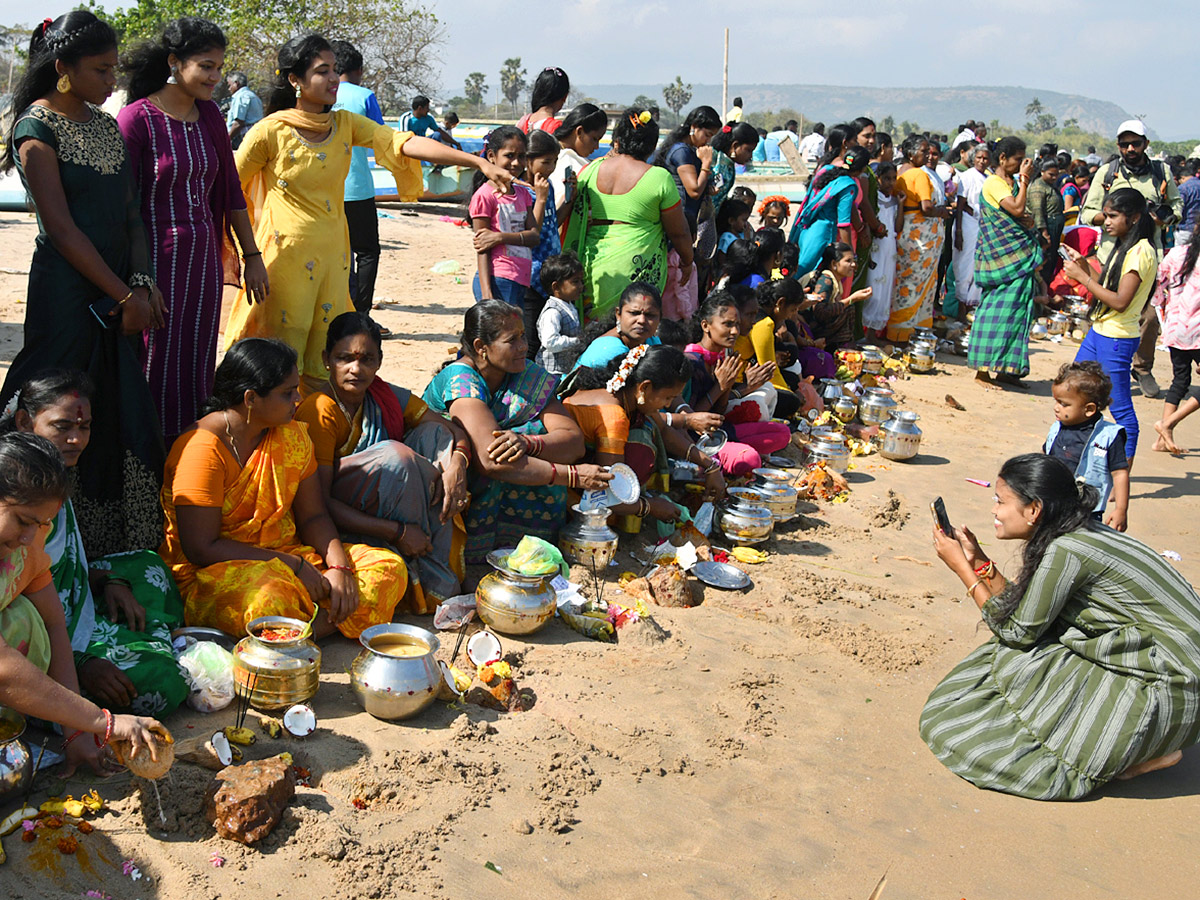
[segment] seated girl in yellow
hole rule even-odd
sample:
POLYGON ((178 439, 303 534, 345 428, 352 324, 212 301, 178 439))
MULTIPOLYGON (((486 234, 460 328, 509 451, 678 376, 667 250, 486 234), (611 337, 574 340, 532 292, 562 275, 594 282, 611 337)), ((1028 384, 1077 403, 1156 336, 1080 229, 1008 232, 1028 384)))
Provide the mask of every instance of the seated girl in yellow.
POLYGON ((320 606, 312 631, 319 638, 337 631, 354 638, 369 626, 390 621, 407 585, 404 561, 392 551, 341 542, 323 503, 312 442, 304 424, 293 421, 299 383, 295 352, 281 341, 249 338, 233 346, 217 369, 210 411, 176 441, 167 459, 162 499, 166 517, 166 537, 160 553, 171 568, 183 596, 187 623, 215 627, 236 636, 254 618, 270 614, 309 619, 320 606))
POLYGON ((467 480, 471 443, 464 429, 433 411, 417 396, 376 376, 382 361, 382 335, 379 327, 365 312, 346 312, 334 319, 327 332, 325 357, 329 378, 303 401, 295 418, 307 425, 315 450, 318 477, 332 520, 347 538, 397 550, 407 561, 410 580, 409 609, 418 614, 431 613, 439 602, 460 593, 464 572, 465 531, 460 516, 468 503, 467 480))

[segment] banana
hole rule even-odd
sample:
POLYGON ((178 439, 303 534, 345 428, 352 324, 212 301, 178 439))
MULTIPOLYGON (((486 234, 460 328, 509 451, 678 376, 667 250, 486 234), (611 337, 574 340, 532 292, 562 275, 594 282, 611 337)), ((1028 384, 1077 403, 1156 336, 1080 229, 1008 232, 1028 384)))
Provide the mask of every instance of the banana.
POLYGON ((748 564, 755 564, 765 562, 769 556, 766 552, 747 547, 736 547, 731 550, 731 554, 740 562, 748 564))
POLYGON ((264 734, 272 738, 279 738, 282 732, 282 723, 277 719, 265 716, 262 716, 259 721, 260 727, 264 734))
POLYGON ((16 810, 6 817, 0 824, 0 836, 5 836, 15 831, 25 820, 35 818, 40 814, 39 809, 31 806, 26 806, 16 810))
POLYGON ((256 741, 256 737, 250 729, 245 727, 226 726, 223 730, 226 737, 231 743, 246 746, 253 745, 256 741))

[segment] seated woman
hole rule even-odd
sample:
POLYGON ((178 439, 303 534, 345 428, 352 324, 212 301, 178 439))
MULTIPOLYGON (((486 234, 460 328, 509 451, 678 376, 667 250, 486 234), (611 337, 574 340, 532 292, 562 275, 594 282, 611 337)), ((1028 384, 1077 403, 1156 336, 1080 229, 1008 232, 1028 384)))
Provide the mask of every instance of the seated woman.
MULTIPOLYGON (((147 550, 117 554, 88 562, 71 499, 64 500, 44 540, 54 587, 61 601, 78 677, 90 696, 113 708, 130 709, 141 715, 161 715, 177 708, 189 694, 189 682, 177 663, 172 649, 171 630, 183 624, 183 604, 173 578, 158 554, 147 550), (98 610, 94 598, 103 599, 103 607, 98 610)), ((91 438, 93 381, 83 372, 53 368, 26 382, 17 393, 15 412, 0 421, 0 432, 18 431, 40 435, 56 447, 68 468, 75 466, 91 438)))
POLYGON ((10 433, 0 436, 0 705, 62 726, 66 736, 61 747, 71 771, 83 762, 102 774, 115 765, 106 749, 110 740, 129 740, 139 754, 153 747, 152 733, 166 734, 155 719, 114 714, 82 697, 62 605, 54 586, 49 559, 43 548, 42 536, 69 495, 68 474, 62 458, 53 445, 35 434, 10 433), (95 740, 79 737, 94 734, 95 740))
POLYGON ((799 316, 800 312, 809 301, 799 283, 794 279, 785 276, 763 283, 756 289, 757 317, 750 330, 749 337, 754 357, 759 363, 776 362, 776 368, 772 376, 772 383, 780 393, 781 404, 777 409, 781 416, 790 417, 798 412, 805 415, 810 409, 823 410, 821 398, 811 384, 813 377, 806 365, 806 360, 811 360, 816 353, 825 353, 813 347, 801 347, 787 324, 799 316), (795 406, 789 413, 782 404, 787 391, 795 397, 795 406), (800 369, 799 375, 791 368, 797 364, 800 369))
POLYGON ((814 302, 806 311, 814 337, 824 339, 824 349, 833 352, 853 342, 854 304, 868 299, 874 292, 869 287, 843 295, 843 284, 847 278, 853 279, 857 264, 854 248, 840 241, 827 245, 822 252, 818 266, 818 275, 814 281, 811 293, 814 302))
MULTIPOLYGON (((701 332, 700 342, 688 344, 686 352, 692 363, 692 375, 683 394, 693 410, 725 415, 731 400, 740 400, 768 384, 774 369, 773 363, 745 367, 745 380, 741 381, 744 362, 734 349, 741 330, 741 316, 735 296, 727 291, 715 291, 708 296, 698 314, 701 332)), ((789 444, 791 432, 786 425, 765 420, 760 414, 758 421, 733 421, 727 415, 723 426, 730 439, 717 454, 725 474, 740 475, 762 465, 762 455, 776 452, 789 444)))
MULTIPOLYGON (((623 462, 634 470, 644 490, 669 490, 669 456, 697 463, 704 473, 709 494, 720 498, 726 489, 719 462, 703 454, 682 431, 673 427, 660 428, 651 417, 670 403, 682 392, 692 369, 684 353, 674 347, 641 345, 602 368, 581 368, 564 403, 583 433, 588 451, 585 459, 603 467, 623 462)), ((679 507, 663 495, 649 496, 644 493, 637 502, 611 507, 618 516, 621 530, 639 534, 645 515, 664 522, 676 522, 679 507)))
POLYGON ((947 768, 978 786, 1041 800, 1080 799, 1114 778, 1126 778, 1176 764, 1183 749, 1200 741, 1200 598, 1186 580, 1152 548, 1092 520, 1096 489, 1077 484, 1070 469, 1059 460, 1039 453, 1009 458, 996 479, 995 531, 1000 540, 1025 540, 1020 573, 1010 582, 1001 575, 965 525, 948 535, 934 528, 934 542, 939 556, 962 581, 994 636, 968 656, 933 690, 920 718, 921 736, 947 768))
POLYGON ((467 472, 471 444, 464 430, 432 410, 417 396, 376 376, 382 362, 382 331, 365 312, 342 313, 329 324, 323 356, 330 374, 325 383, 300 403, 295 420, 307 424, 317 460, 317 473, 328 510, 339 531, 351 540, 394 549, 406 559, 409 576, 409 609, 418 614, 431 613, 438 603, 460 593, 464 572, 463 555, 465 536, 459 516, 468 505, 467 472))
POLYGON ((653 345, 660 343, 657 330, 662 318, 662 301, 660 292, 654 286, 641 282, 633 282, 623 290, 617 302, 615 321, 611 317, 604 321, 608 328, 597 322, 586 327, 581 338, 581 344, 585 349, 575 365, 581 367, 604 368, 613 358, 622 357, 631 349, 642 344, 653 345))
POLYGON ((352 639, 372 625, 390 622, 408 584, 405 562, 391 550, 342 543, 324 505, 314 452, 306 426, 293 420, 300 389, 295 350, 275 339, 247 338, 232 346, 215 372, 214 392, 204 417, 175 441, 167 460, 162 498, 167 530, 161 554, 171 567, 183 597, 187 624, 215 627, 232 635, 242 633, 251 620, 267 614, 313 620, 312 631, 318 639, 338 631, 352 639))
POLYGON ((429 409, 449 417, 465 431, 471 441, 471 503, 464 518, 467 537, 465 555, 467 564, 482 564, 492 549, 515 546, 526 533, 552 542, 567 513, 567 488, 592 489, 604 486, 612 477, 593 464, 573 465, 585 452, 584 438, 574 420, 554 395, 556 378, 526 357, 527 347, 522 311, 499 300, 478 302, 465 313, 461 358, 438 371, 422 396, 429 409))

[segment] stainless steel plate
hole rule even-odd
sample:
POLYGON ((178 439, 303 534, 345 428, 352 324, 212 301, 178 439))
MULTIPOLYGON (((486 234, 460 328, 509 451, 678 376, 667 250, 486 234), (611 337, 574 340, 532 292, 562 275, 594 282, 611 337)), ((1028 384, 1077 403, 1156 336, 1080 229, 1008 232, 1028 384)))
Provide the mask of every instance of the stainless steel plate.
POLYGON ((723 589, 734 590, 745 588, 751 584, 751 579, 747 574, 731 564, 708 561, 697 562, 690 571, 706 584, 723 589))

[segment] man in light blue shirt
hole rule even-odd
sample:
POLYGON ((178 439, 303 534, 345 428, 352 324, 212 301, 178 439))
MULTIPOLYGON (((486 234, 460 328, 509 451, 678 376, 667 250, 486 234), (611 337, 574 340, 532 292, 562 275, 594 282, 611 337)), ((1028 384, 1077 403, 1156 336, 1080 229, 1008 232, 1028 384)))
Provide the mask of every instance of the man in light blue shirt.
MULTIPOLYGON (((350 291, 355 310, 370 313, 381 250, 375 201, 375 191, 366 147, 353 147, 350 168, 345 182, 344 203, 352 253, 350 291)), ((335 69, 341 79, 333 109, 342 109, 362 115, 382 125, 383 116, 375 94, 361 85, 363 62, 362 54, 349 42, 336 40, 331 42, 335 57, 335 69)))
POLYGON ((263 118, 264 114, 262 102, 255 92, 249 88, 247 76, 240 71, 231 73, 226 80, 231 96, 230 106, 227 115, 227 127, 233 147, 237 148, 251 126, 263 118))
POLYGON ((432 138, 461 150, 461 146, 446 129, 439 126, 436 119, 430 112, 431 101, 426 95, 416 95, 412 101, 412 110, 401 117, 399 124, 399 130, 412 132, 415 136, 432 138))

